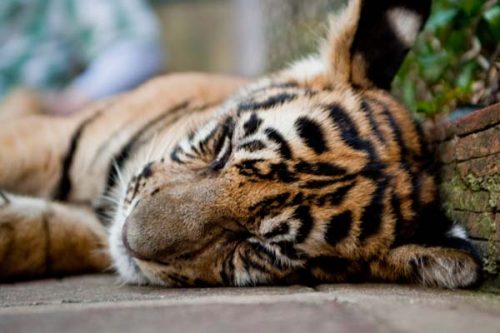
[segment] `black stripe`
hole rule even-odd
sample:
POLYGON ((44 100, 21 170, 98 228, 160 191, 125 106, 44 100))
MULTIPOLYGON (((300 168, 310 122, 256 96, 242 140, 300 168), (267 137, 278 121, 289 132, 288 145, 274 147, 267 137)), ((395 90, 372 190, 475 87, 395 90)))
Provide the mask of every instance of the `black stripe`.
POLYGON ((400 165, 401 169, 405 171, 409 176, 412 188, 411 197, 411 208, 413 212, 418 212, 419 208, 419 200, 420 186, 419 177, 413 171, 410 164, 415 163, 412 161, 419 158, 415 155, 413 150, 408 149, 403 138, 402 131, 397 122, 394 118, 388 107, 384 103, 380 102, 383 107, 383 111, 384 115, 388 121, 393 133, 396 142, 400 148, 400 165))
MULTIPOLYGON (((281 254, 293 260, 299 260, 307 258, 307 254, 295 248, 295 242, 289 241, 279 241, 281 242, 270 243, 274 246, 275 246, 279 247, 280 251, 281 254)), ((286 268, 288 268, 288 265, 280 264, 281 269, 286 268)))
POLYGON ((193 287, 200 288, 208 288, 216 286, 212 283, 212 282, 204 280, 200 278, 195 278, 193 282, 193 287))
POLYGON ((115 185, 117 180, 118 174, 118 170, 121 170, 133 150, 134 146, 143 134, 160 121, 165 117, 169 115, 173 112, 186 107, 189 103, 187 101, 177 105, 170 109, 163 112, 149 121, 132 135, 128 141, 116 155, 111 159, 108 167, 106 187, 104 193, 108 193, 115 185))
POLYGON ((291 159, 292 155, 290 147, 288 143, 283 137, 277 130, 271 128, 267 128, 265 131, 266 134, 269 139, 279 145, 279 152, 281 156, 285 159, 291 159))
POLYGON ((229 252, 229 253, 222 263, 221 268, 220 275, 224 286, 230 286, 234 284, 234 279, 235 269, 233 261, 235 252, 236 251, 236 247, 229 252))
POLYGON ((282 235, 286 235, 289 233, 290 229, 289 225, 285 222, 280 224, 276 227, 270 231, 263 234, 262 236, 267 239, 282 235))
POLYGON ((344 176, 336 178, 331 179, 319 180, 315 180, 307 181, 300 185, 301 188, 318 189, 330 186, 339 183, 339 182, 348 181, 355 179, 358 176, 355 174, 349 174, 344 176))
POLYGON ((254 213, 251 215, 256 215, 262 217, 268 216, 272 210, 283 207, 286 203, 290 196, 290 193, 285 192, 277 195, 272 196, 268 196, 259 202, 249 207, 249 211, 254 213))
POLYGON ((323 131, 320 125, 316 122, 306 117, 300 117, 296 120, 295 125, 296 129, 299 135, 303 140, 306 145, 314 151, 318 155, 323 153, 328 150, 324 136, 323 131))
POLYGON ((339 181, 335 179, 328 179, 326 180, 315 180, 307 181, 300 185, 301 188, 314 189, 319 189, 324 188, 335 184, 339 181))
POLYGON ((341 136, 344 141, 349 145, 356 149, 363 149, 356 144, 360 141, 359 133, 354 123, 347 114, 346 110, 341 106, 337 104, 333 104, 329 106, 330 111, 329 114, 334 123, 341 132, 341 136))
POLYGON ((296 239, 297 243, 302 243, 307 237, 312 229, 314 222, 310 212, 310 208, 307 206, 299 206, 295 211, 293 217, 299 220, 301 224, 297 232, 296 239))
POLYGON ((263 160, 257 159, 250 160, 245 160, 236 165, 240 174, 244 176, 261 179, 268 180, 277 180, 282 182, 289 183, 297 181, 297 177, 294 173, 290 171, 287 164, 282 162, 269 165, 269 171, 265 173, 257 167, 257 163, 263 162, 263 160))
POLYGON ((371 162, 378 160, 371 142, 361 138, 358 130, 355 124, 352 120, 348 115, 347 111, 340 105, 335 103, 329 106, 329 113, 330 117, 333 121, 337 128, 340 132, 342 140, 349 146, 357 150, 362 150, 367 152, 371 162))
POLYGON ((317 204, 320 206, 324 206, 327 202, 331 205, 336 206, 340 205, 343 201, 348 192, 355 186, 356 182, 351 182, 351 183, 338 187, 334 192, 326 194, 317 199, 317 204))
POLYGON ((336 215, 332 216, 329 221, 327 227, 325 235, 325 239, 330 245, 334 246, 344 239, 348 236, 351 229, 352 221, 352 212, 348 210, 336 215))
POLYGON ((416 223, 413 221, 407 221, 403 216, 401 210, 401 203, 399 198, 395 192, 393 192, 391 198, 391 207, 396 220, 395 233, 395 245, 400 245, 414 236, 416 223))
POLYGON ((405 143, 403 138, 401 129, 386 105, 382 103, 381 103, 383 107, 383 112, 384 116, 387 120, 394 136, 394 138, 400 148, 400 159, 402 159, 410 157, 408 149, 405 143))
POLYGON ((183 276, 180 276, 174 273, 169 273, 171 274, 167 274, 167 277, 170 281, 175 283, 177 287, 181 287, 189 285, 188 284, 187 278, 183 276))
POLYGON ((230 143, 228 143, 228 147, 225 151, 222 156, 219 157, 219 159, 211 163, 209 167, 211 170, 216 171, 220 170, 225 166, 231 155, 232 151, 232 147, 231 138, 229 137, 225 139, 230 143))
POLYGON ((54 196, 53 194, 54 199, 59 201, 63 201, 67 200, 72 189, 72 185, 70 177, 70 173, 73 162, 74 157, 78 149, 78 145, 81 138, 86 127, 96 119, 99 117, 102 111, 98 111, 88 118, 83 121, 78 127, 74 133, 71 139, 70 144, 63 161, 61 175, 54 196))
MULTIPOLYGON (((214 144, 213 156, 217 157, 223 147, 226 140, 231 139, 234 129, 234 122, 231 118, 227 118, 223 124, 222 126, 222 130, 220 134, 214 144)), ((231 144, 229 141, 229 149, 231 149, 231 144)))
POLYGON ((431 154, 427 144, 426 145, 424 131, 422 127, 422 125, 418 120, 412 119, 413 124, 416 132, 418 136, 418 143, 420 151, 419 158, 423 158, 425 163, 432 163, 432 159, 427 157, 431 156, 431 154))
POLYGON ((254 251, 253 249, 249 247, 250 248, 241 248, 239 253, 238 251, 239 257, 239 258, 243 263, 244 268, 246 272, 250 275, 250 270, 252 269, 262 273, 266 273, 268 270, 265 266, 265 264, 260 263, 256 260, 254 259, 262 259, 257 253, 253 252, 254 251), (252 258, 252 254, 257 254, 257 255, 254 256, 257 258, 252 258))
POLYGON ((308 260, 308 266, 312 269, 317 268, 327 273, 336 275, 341 273, 345 273, 349 268, 352 264, 351 260, 345 258, 332 256, 318 256, 320 257, 315 257, 308 260))
POLYGON ((250 141, 240 145, 238 148, 238 149, 242 149, 247 151, 249 152, 253 152, 261 150, 267 147, 265 145, 262 141, 258 140, 253 140, 251 141, 250 141))
POLYGON ((174 162, 178 163, 179 164, 184 164, 184 162, 183 161, 179 159, 178 154, 181 152, 183 152, 182 148, 178 145, 176 145, 170 154, 170 159, 174 162))
POLYGON ((283 92, 278 94, 267 97, 264 101, 259 102, 253 101, 244 101, 238 105, 238 112, 247 111, 253 111, 265 109, 270 109, 288 102, 292 101, 297 98, 297 94, 283 93, 283 92))
POLYGON ((379 231, 382 220, 382 215, 384 207, 384 197, 386 189, 388 182, 386 179, 379 179, 376 190, 372 195, 372 199, 368 206, 364 208, 361 218, 361 227, 360 225, 361 232, 359 236, 359 240, 363 241, 374 234, 379 231))
POLYGON ((323 176, 335 176, 344 175, 347 171, 342 167, 338 166, 331 163, 323 162, 310 163, 305 161, 301 161, 296 164, 294 168, 296 172, 304 174, 323 176))
MULTIPOLYGON (((198 146, 202 154, 204 154, 206 153, 206 149, 209 142, 218 132, 218 126, 215 126, 208 135, 207 137, 206 137, 198 143, 198 146)), ((195 133, 194 131, 192 137, 188 140, 192 141, 194 137, 195 133)), ((191 144, 191 147, 194 148, 194 146, 195 145, 191 144)), ((197 150, 194 151, 197 152, 197 150)))
POLYGON ((263 120, 258 117, 256 113, 252 113, 249 119, 245 122, 243 126, 244 132, 244 137, 247 137, 256 133, 263 121, 263 120))
MULTIPOLYGON (((275 252, 269 249, 260 243, 256 242, 248 242, 249 246, 255 251, 255 254, 259 256, 263 261, 267 261, 273 267, 281 270, 288 269, 289 265, 281 260, 276 256, 275 252)), ((281 254, 285 255, 287 254, 283 253, 281 254)))
POLYGON ((374 132, 376 136, 381 143, 386 144, 386 140, 377 123, 374 117, 373 110, 370 105, 367 101, 366 99, 363 99, 361 103, 361 110, 364 112, 368 119, 373 132, 374 132))

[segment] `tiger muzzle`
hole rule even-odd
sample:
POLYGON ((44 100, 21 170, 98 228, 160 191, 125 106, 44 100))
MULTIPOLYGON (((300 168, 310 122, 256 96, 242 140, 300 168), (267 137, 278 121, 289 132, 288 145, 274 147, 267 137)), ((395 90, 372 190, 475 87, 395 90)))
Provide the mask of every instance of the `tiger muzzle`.
POLYGON ((165 184, 153 194, 140 193, 138 203, 127 218, 122 231, 123 244, 131 255, 139 259, 166 262, 174 256, 187 251, 193 246, 193 241, 197 244, 204 241, 209 230, 217 223, 224 209, 217 204, 217 199, 221 194, 221 183, 216 179, 208 179, 193 179, 188 182, 184 181, 165 184))

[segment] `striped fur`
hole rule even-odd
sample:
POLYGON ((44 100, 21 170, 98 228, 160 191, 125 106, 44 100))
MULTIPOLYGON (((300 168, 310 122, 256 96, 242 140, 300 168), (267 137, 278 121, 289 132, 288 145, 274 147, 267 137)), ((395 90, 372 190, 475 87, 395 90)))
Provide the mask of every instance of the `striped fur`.
MULTIPOLYGON (((420 27, 428 13, 428 1, 352 0, 333 24, 329 38, 317 57, 312 57, 287 69, 239 89, 243 82, 235 79, 197 75, 179 75, 157 79, 131 93, 102 103, 74 118, 59 121, 37 118, 14 120, 0 130, 0 162, 8 172, 0 176, 0 187, 12 192, 41 197, 33 207, 17 214, 27 224, 43 215, 55 217, 44 222, 53 231, 61 222, 60 213, 49 200, 56 200, 87 207, 92 206, 109 230, 108 244, 110 256, 100 258, 100 267, 111 262, 126 282, 175 286, 212 286, 369 281, 412 282, 451 288, 472 286, 479 281, 480 263, 462 229, 448 221, 441 211, 429 152, 419 126, 401 104, 385 91, 420 27), (14 135, 34 124, 38 126, 30 151, 6 149, 14 135), (372 42, 381 36, 390 36, 389 47, 371 52, 377 45, 372 42), (46 169, 39 168, 49 155, 60 162, 46 169), (62 144, 44 139, 54 133, 62 144), (410 16, 412 24, 403 27, 401 19, 410 16), (26 161, 22 164, 4 162, 8 158, 26 161), (36 175, 25 177, 28 170, 35 170, 36 175), (378 30, 374 32, 366 27, 372 23, 378 30)), ((28 270, 15 264, 15 256, 4 250, 9 266, 8 278, 30 274, 74 272, 68 268, 56 270, 44 264, 43 258, 51 257, 51 246, 41 247, 46 254, 32 260, 42 268, 28 270)), ((4 206, 11 207, 24 198, 4 193, 4 206)), ((0 227, 15 231, 15 223, 3 217, 0 209, 0 227)), ((9 244, 9 233, 0 234, 0 253, 9 244)), ((86 236, 100 234, 93 224, 82 231, 86 236)), ((84 216, 73 216, 74 225, 84 225, 84 216)), ((89 253, 99 247, 85 242, 89 253)))

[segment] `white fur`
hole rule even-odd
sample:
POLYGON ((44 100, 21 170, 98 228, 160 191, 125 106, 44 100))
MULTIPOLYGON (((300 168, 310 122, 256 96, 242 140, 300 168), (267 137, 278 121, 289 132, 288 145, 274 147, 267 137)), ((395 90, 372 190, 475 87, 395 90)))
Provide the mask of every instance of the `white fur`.
POLYGON ((454 224, 451 229, 447 232, 447 236, 449 237, 453 237, 462 239, 467 240, 468 238, 467 232, 466 232, 465 228, 457 224, 454 224))
POLYGON ((474 283, 478 277, 474 266, 468 264, 468 263, 460 261, 456 258, 434 257, 431 262, 424 265, 422 262, 418 262, 421 281, 422 284, 428 286, 435 286, 453 289, 468 286, 474 283))
POLYGON ((9 211, 22 213, 25 217, 37 216, 48 208, 48 204, 45 200, 38 198, 24 196, 20 195, 16 195, 9 193, 2 192, 3 196, 0 196, 0 206, 5 206, 9 211))
POLYGON ((286 74, 300 82, 307 82, 312 80, 318 76, 322 74, 326 73, 326 69, 324 61, 318 56, 310 56, 292 64, 286 74))
POLYGON ((129 206, 128 211, 125 211, 125 207, 123 207, 126 191, 126 183, 120 181, 120 186, 113 192, 118 202, 111 226, 109 230, 109 249, 111 257, 112 257, 114 266, 123 280, 128 283, 146 284, 149 281, 142 274, 138 273, 131 262, 131 260, 135 260, 128 255, 124 246, 122 238, 122 230, 125 223, 127 215, 130 213, 130 207, 134 206, 133 201, 129 206))
POLYGON ((403 8, 395 8, 387 11, 387 17, 390 24, 393 30, 400 40, 408 47, 414 44, 421 24, 421 20, 420 16, 416 13, 407 9, 403 8))

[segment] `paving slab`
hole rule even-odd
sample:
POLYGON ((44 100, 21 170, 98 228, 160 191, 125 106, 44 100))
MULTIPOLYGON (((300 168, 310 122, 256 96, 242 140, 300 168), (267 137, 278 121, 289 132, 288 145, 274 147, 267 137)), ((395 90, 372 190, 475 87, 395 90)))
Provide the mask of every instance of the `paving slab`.
POLYGON ((302 286, 292 286, 284 288, 276 287, 234 288, 191 288, 187 289, 179 288, 174 289, 146 286, 123 285, 114 275, 106 275, 102 274, 73 277, 61 279, 51 279, 0 285, 0 312, 6 308, 26 306, 32 308, 43 306, 72 304, 107 303, 114 304, 125 301, 133 302, 144 301, 156 301, 161 300, 175 303, 196 301, 204 297, 210 299, 214 297, 235 296, 269 297, 280 295, 291 295, 315 291, 314 289, 302 286))
POLYGON ((215 332, 380 332, 500 332, 500 296, 474 291, 449 291, 397 285, 357 284, 324 285, 313 288, 298 286, 284 287, 173 289, 120 285, 113 276, 94 275, 88 276, 46 280, 0 285, 0 332, 48 332, 52 333, 67 332, 215 332))
POLYGON ((346 305, 349 304, 359 312, 365 313, 368 318, 400 332, 500 332, 500 296, 476 291, 431 289, 413 286, 365 284, 367 285, 333 285, 321 286, 316 289, 324 295, 334 294, 337 301, 346 305))

